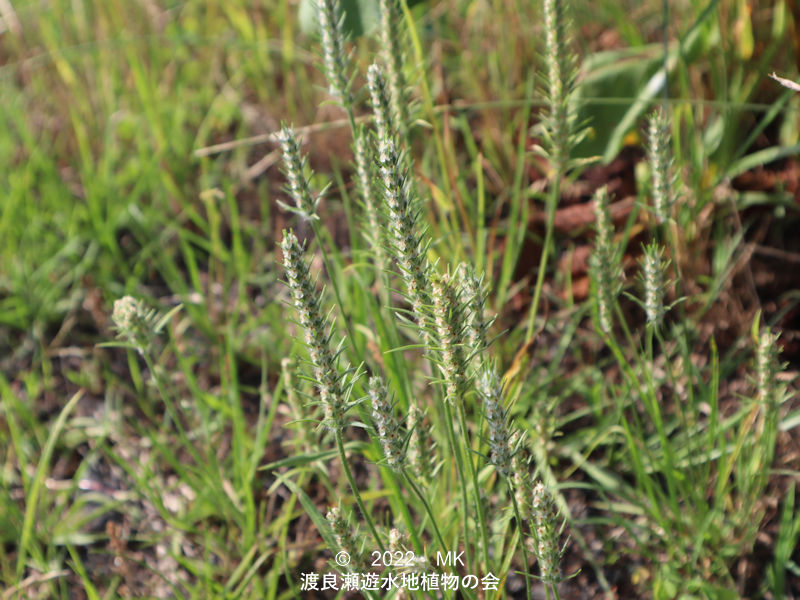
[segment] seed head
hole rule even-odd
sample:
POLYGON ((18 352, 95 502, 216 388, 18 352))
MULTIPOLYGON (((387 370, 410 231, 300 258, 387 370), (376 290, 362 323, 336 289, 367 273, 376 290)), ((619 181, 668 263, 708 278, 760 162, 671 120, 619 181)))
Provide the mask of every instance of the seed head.
POLYGON ((406 83, 403 71, 403 55, 399 24, 401 16, 397 0, 379 0, 381 51, 382 57, 386 66, 390 96, 391 113, 398 131, 405 131, 408 121, 408 111, 406 99, 406 83))
POLYGON ((325 517, 332 528, 336 544, 336 548, 331 549, 335 552, 344 551, 348 553, 352 559, 350 565, 352 567, 359 566, 361 561, 359 547, 351 527, 346 518, 341 515, 341 510, 337 507, 331 507, 325 517))
POLYGON ((545 487, 541 481, 534 486, 531 503, 532 517, 531 521, 534 540, 534 550, 539 566, 541 579, 546 583, 555 584, 561 580, 559 563, 561 559, 562 551, 559 545, 559 539, 562 527, 558 524, 558 513, 557 508, 550 493, 545 487))
POLYGON ((596 302, 598 323, 603 332, 610 334, 612 327, 612 315, 622 273, 619 267, 618 253, 614 245, 613 236, 613 225, 611 220, 607 190, 604 186, 598 190, 594 197, 595 201, 595 227, 596 233, 594 250, 589 262, 594 294, 596 302))
POLYGON ((464 311, 466 323, 466 337, 472 353, 477 353, 487 346, 486 335, 490 325, 484 317, 486 294, 482 280, 476 277, 473 269, 465 264, 461 264, 457 272, 460 282, 460 293, 464 303, 464 311))
POLYGON ((429 445, 430 436, 429 432, 424 431, 424 418, 422 413, 417 406, 411 406, 407 420, 407 428, 410 434, 407 457, 411 470, 423 479, 427 479, 431 473, 431 460, 428 458, 433 455, 433 447, 429 445))
POLYGON ((368 67, 367 74, 367 81, 372 107, 376 129, 377 140, 394 140, 397 130, 397 125, 395 117, 392 110, 388 91, 386 86, 386 82, 382 71, 377 63, 373 63, 368 67))
POLYGON ((452 403, 461 397, 467 382, 467 365, 463 346, 465 323, 461 300, 448 275, 444 275, 432 277, 432 291, 434 324, 438 340, 438 350, 441 358, 440 367, 445 385, 445 395, 447 400, 452 403))
POLYGON ((518 506, 521 513, 526 514, 529 506, 533 491, 529 465, 530 459, 530 453, 524 443, 524 438, 520 435, 518 431, 513 431, 509 444, 512 450, 512 466, 515 498, 518 506))
POLYGON ((308 266, 304 259, 304 250, 292 231, 284 231, 281 245, 285 273, 304 334, 316 383, 326 415, 326 423, 330 428, 344 428, 344 414, 347 407, 343 378, 337 368, 335 355, 330 346, 330 335, 325 319, 321 316, 320 297, 311 281, 308 266))
POLYGON ((545 93, 548 105, 548 113, 544 120, 544 136, 550 158, 558 171, 565 167, 568 160, 571 145, 575 143, 574 124, 574 112, 570 107, 570 98, 575 86, 575 55, 569 50, 567 7, 565 0, 543 0, 543 15, 545 34, 546 89, 545 93))
POLYGON ((372 377, 369 382, 369 397, 371 402, 373 421, 388 465, 395 470, 399 470, 404 460, 403 443, 400 426, 394 414, 391 400, 381 378, 377 377, 372 377))
POLYGON ((387 210, 391 241, 390 250, 398 265, 407 290, 407 295, 412 305, 412 311, 419 327, 426 347, 430 347, 431 340, 427 328, 427 308, 431 303, 431 296, 429 278, 429 266, 425 258, 417 221, 417 215, 412 202, 411 189, 408 184, 405 170, 402 165, 401 157, 397 154, 394 143, 388 139, 381 139, 379 145, 379 159, 380 171, 383 182, 385 206, 387 210))
POLYGON ((758 335, 756 350, 756 379, 757 403, 762 406, 773 406, 778 404, 778 397, 780 393, 780 388, 776 381, 776 374, 780 371, 779 356, 780 349, 777 344, 778 334, 773 334, 769 329, 765 329, 758 335))
POLYGON ((358 186, 361 193, 367 225, 363 228, 365 237, 372 248, 375 264, 380 272, 386 269, 386 258, 381 234, 384 226, 378 208, 378 201, 376 196, 374 172, 371 154, 366 142, 366 135, 362 127, 358 129, 354 143, 354 153, 356 161, 356 168, 358 179, 358 186))
POLYGON ((648 161, 650 165, 653 201, 653 212, 658 222, 662 223, 670 218, 675 200, 675 188, 676 180, 673 173, 673 162, 670 149, 669 122, 664 110, 658 110, 650 117, 648 129, 648 161))
POLYGON ((140 301, 131 296, 127 295, 115 301, 113 306, 112 319, 119 334, 135 346, 139 353, 143 354, 150 344, 156 333, 156 323, 158 316, 156 311, 147 309, 140 301))
POLYGON ((307 161, 305 157, 301 156, 299 144, 294 132, 290 127, 283 125, 281 131, 277 136, 282 148, 284 165, 284 171, 288 180, 287 190, 294 201, 295 207, 280 203, 283 208, 299 215, 308 220, 319 219, 316 213, 319 200, 312 197, 311 189, 307 172, 307 161))
POLYGON ((343 27, 343 13, 339 0, 319 0, 319 23, 325 72, 329 82, 331 95, 345 106, 353 106, 353 100, 350 89, 350 79, 348 75, 348 58, 345 48, 345 37, 343 27))
POLYGON ((645 297, 644 306, 648 323, 656 327, 660 325, 665 312, 664 299, 665 277, 665 271, 668 265, 663 258, 663 248, 653 243, 644 247, 644 253, 642 259, 642 280, 644 285, 645 297))
POLYGON ((510 441, 510 430, 507 417, 507 413, 503 407, 502 400, 502 386, 495 367, 485 367, 477 382, 478 391, 483 403, 488 427, 488 439, 490 450, 490 459, 492 463, 503 477, 510 477, 512 473, 512 450, 510 441))

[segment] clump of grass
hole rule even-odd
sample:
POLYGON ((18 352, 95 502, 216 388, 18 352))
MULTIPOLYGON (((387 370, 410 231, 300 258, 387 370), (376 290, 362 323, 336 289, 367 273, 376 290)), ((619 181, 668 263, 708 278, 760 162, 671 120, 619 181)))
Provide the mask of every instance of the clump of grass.
MULTIPOLYGON (((540 425, 530 428, 537 440, 532 445, 517 420, 524 410, 511 410, 522 393, 501 378, 493 353, 481 274, 468 265, 453 266, 430 258, 435 244, 421 218, 424 199, 418 195, 412 158, 403 147, 407 115, 397 109, 392 60, 385 56, 382 65, 370 65, 366 79, 374 120, 373 148, 368 148, 366 130, 355 130, 356 170, 362 190, 368 188, 364 158, 374 149, 379 180, 370 184, 382 196, 383 214, 374 213, 365 200, 371 228, 373 255, 386 270, 377 283, 403 290, 401 302, 385 288, 366 302, 379 301, 372 311, 380 346, 387 353, 402 353, 427 362, 428 383, 386 368, 386 364, 369 365, 375 377, 362 393, 371 403, 372 458, 380 468, 372 484, 408 492, 389 506, 394 517, 402 520, 416 549, 421 542, 437 549, 450 539, 466 552, 467 568, 485 572, 497 568, 500 547, 508 564, 519 564, 531 593, 529 554, 525 543, 507 544, 515 523, 522 532, 526 523, 534 541, 531 549, 548 595, 559 596, 558 584, 565 578, 559 566, 564 549, 560 538, 572 519, 548 460, 547 452, 559 453, 559 443, 540 437, 554 434, 555 427, 540 425), (510 510, 499 514, 483 493, 487 480, 511 500, 510 510), (438 464, 425 459, 424 439, 435 439, 438 464), (458 511, 457 528, 442 517, 447 507, 458 511), (394 410, 407 410, 409 415, 405 429, 395 419, 394 410)), ((657 531, 679 531, 669 556, 684 561, 691 536, 683 508, 701 501, 698 490, 676 475, 688 460, 680 444, 702 448, 699 413, 700 391, 688 391, 673 361, 689 361, 691 340, 684 330, 666 330, 669 259, 655 241, 645 246, 641 267, 642 305, 648 326, 641 346, 619 301, 624 285, 622 258, 624 251, 611 219, 609 194, 603 187, 595 193, 595 245, 589 265, 595 322, 621 373, 622 384, 605 389, 613 410, 604 426, 623 433, 624 444, 608 444, 610 455, 624 455, 635 484, 618 493, 645 515, 641 549, 663 549, 657 531), (689 399, 674 416, 665 412, 660 405, 664 393, 687 394, 689 399), (657 449, 641 443, 648 438, 658 440, 657 449), (663 360, 666 365, 663 377, 656 364, 663 360)), ((529 313, 526 343, 531 342, 548 260, 554 251, 553 222, 563 180, 577 175, 587 162, 572 160, 571 151, 584 133, 575 119, 576 62, 570 50, 569 19, 565 2, 544 2, 546 76, 543 84, 547 107, 539 129, 548 170, 544 248, 529 313)), ((656 240, 663 237, 675 203, 675 167, 670 153, 666 113, 656 113, 650 121, 649 152, 656 240)), ((726 472, 745 478, 744 453, 722 451, 732 441, 728 434, 708 437, 706 461, 692 472, 699 478, 727 480, 726 472)), ((736 519, 718 504, 709 508, 719 532, 736 519)), ((751 418, 769 432, 774 412, 753 412, 751 418)), ((712 559, 704 575, 719 580, 723 574, 722 561, 712 559)), ((751 499, 764 487, 758 485, 736 491, 751 499)), ((765 434, 758 447, 762 453, 775 441, 765 434)), ((676 572, 665 570, 657 576, 672 583, 676 572)), ((392 534, 377 530, 392 547, 392 534)), ((679 240, 670 229, 672 252, 679 240)), ((721 496, 729 496, 732 490, 719 488, 721 496)), ((530 411, 545 418, 546 409, 530 411)), ((572 543, 583 544, 579 534, 572 543)))
MULTIPOLYGON (((346 391, 338 446, 332 410, 326 416, 305 334, 287 321, 301 320, 271 258, 284 218, 275 214, 271 160, 246 149, 269 135, 221 144, 237 150, 230 162, 213 147, 280 113, 298 124, 314 119, 316 80, 294 28, 293 3, 280 3, 267 17, 250 3, 189 3, 179 11, 164 10, 159 2, 89 1, 3 11, 4 105, 0 154, 4 166, 0 274, 0 586, 3 597, 298 597, 296 571, 351 536, 350 550, 463 551, 471 572, 491 568, 503 578, 494 598, 525 581, 557 595, 559 584, 537 580, 556 560, 532 562, 533 486, 541 478, 570 529, 570 561, 581 553, 603 586, 604 573, 652 597, 784 597, 796 587, 798 522, 791 478, 797 477, 792 455, 774 456, 799 421, 786 402, 790 373, 780 362, 779 347, 795 343, 789 333, 776 338, 777 321, 754 318, 752 342, 718 353, 708 324, 692 320, 693 305, 714 303, 715 290, 736 289, 751 251, 757 259, 767 241, 740 247, 727 219, 741 217, 748 240, 764 231, 747 220, 776 211, 767 231, 794 218, 790 189, 741 193, 736 175, 796 152, 795 94, 789 90, 772 106, 753 104, 765 61, 779 57, 795 25, 781 2, 774 11, 736 10, 673 16, 687 36, 665 50, 664 68, 648 80, 654 58, 649 47, 609 70, 614 80, 636 79, 630 106, 620 106, 611 140, 595 129, 595 147, 618 147, 660 78, 673 92, 692 80, 722 93, 699 106, 675 97, 659 131, 668 167, 651 158, 650 174, 691 186, 686 195, 650 179, 649 194, 611 240, 628 273, 637 269, 624 242, 633 234, 647 239, 637 287, 614 282, 642 307, 647 328, 610 294, 601 343, 585 325, 586 303, 561 300, 552 223, 560 196, 583 167, 561 134, 574 127, 557 73, 568 73, 569 21, 564 3, 549 3, 542 20, 534 3, 472 3, 468 11, 435 11, 419 31, 402 23, 401 2, 381 2, 379 67, 385 79, 386 134, 359 116, 367 97, 350 56, 339 3, 329 2, 321 63, 330 97, 352 125, 355 188, 341 176, 327 194, 333 212, 340 198, 351 226, 350 248, 316 216, 320 194, 299 149, 315 145, 315 133, 297 135, 288 152, 295 162, 284 204, 290 208, 333 361, 346 391), (415 309, 393 247, 375 138, 392 140, 404 166, 427 283, 451 274, 438 314, 463 319, 449 334, 467 373, 449 395, 433 297, 415 309), (527 305, 522 252, 538 235, 530 224, 542 200, 547 240, 524 338, 513 317, 527 305), (413 96, 402 76, 419 71, 408 59, 441 68, 443 87, 419 80, 425 111, 409 148, 413 96), (535 163, 527 159, 532 106, 544 106, 535 136, 549 153, 535 163), (538 42, 559 49, 543 67, 539 97, 529 65, 538 42), (383 380, 381 418, 374 416, 372 379, 383 380), (788 147, 750 151, 778 131, 788 147), (580 532, 591 528, 603 549, 581 547, 580 532), (174 300, 185 309, 162 318, 154 307, 174 300), (542 194, 527 179, 535 168, 549 178, 542 194), (687 256, 712 279, 688 280, 687 256), (751 25, 761 55, 750 61, 746 42, 751 25), (677 290, 686 310, 671 312, 665 298, 677 290), (344 524, 324 518, 328 505, 338 506, 344 524), (350 189, 359 189, 364 222, 351 202, 350 189), (571 499, 592 497, 588 518, 571 499), (713 251, 692 248, 712 231, 713 251), (500 328, 491 328, 491 305, 502 311, 500 328), (434 107, 439 90, 453 102, 434 107), (119 342, 92 347, 118 332, 119 342), (428 40, 445 52, 425 54, 428 40)), ((620 35, 634 47, 652 36, 622 12, 613 10, 620 35)), ((767 313, 773 306, 756 271, 756 286, 767 313)), ((582 93, 591 114, 605 93, 582 93)), ((334 175, 347 174, 346 156, 333 156, 334 175)), ((793 294, 776 297, 777 311, 791 311, 793 294)), ((433 567, 415 566, 412 572, 444 574, 433 567)))
MULTIPOLYGON (((481 482, 483 467, 492 466, 515 499, 512 461, 519 448, 512 446, 513 422, 505 406, 500 376, 485 353, 490 351, 483 276, 468 265, 446 268, 427 259, 432 241, 420 221, 421 202, 411 178, 412 163, 406 151, 398 148, 403 139, 405 112, 398 109, 397 73, 390 76, 388 86, 377 64, 369 67, 367 77, 375 118, 374 149, 378 168, 376 173, 364 162, 370 154, 365 130, 353 128, 356 149, 355 168, 362 190, 380 190, 385 217, 368 216, 366 223, 379 224, 379 230, 371 232, 373 240, 386 240, 386 250, 393 263, 385 278, 375 279, 378 285, 402 283, 406 305, 380 305, 392 296, 387 289, 363 300, 371 304, 378 336, 396 331, 420 340, 418 357, 428 361, 431 381, 422 390, 409 394, 408 386, 420 386, 420 382, 372 363, 370 383, 364 387, 355 371, 348 382, 350 401, 333 400, 344 396, 342 373, 336 368, 329 344, 332 335, 324 326, 319 296, 310 282, 301 247, 291 232, 285 232, 282 246, 286 276, 306 339, 316 390, 327 411, 325 421, 336 435, 339 461, 350 483, 350 492, 377 545, 394 546, 391 532, 377 526, 351 472, 343 434, 355 423, 353 409, 361 414, 360 397, 369 400, 372 448, 366 455, 387 468, 374 473, 387 489, 397 490, 389 507, 408 531, 415 551, 464 551, 469 573, 486 574, 501 568, 501 559, 508 562, 521 547, 523 571, 528 572, 527 550, 521 538, 517 549, 502 550, 511 534, 511 516, 521 525, 523 521, 518 506, 512 515, 493 514, 481 482), (496 542, 488 535, 488 521, 500 519, 502 533, 496 542), (402 406, 409 414, 405 430, 395 416, 396 406, 402 406), (432 462, 432 441, 438 457, 446 450, 455 461, 432 462), (459 516, 455 521, 444 516, 455 500, 459 516), (485 415, 485 436, 480 422, 470 417, 485 415)), ((399 340, 382 339, 378 344, 392 352, 403 352, 399 340)), ((342 65, 341 57, 326 57, 326 65, 342 65)), ((354 349, 355 340, 345 335, 345 345, 354 349)), ((325 238, 320 227, 314 231, 320 241, 325 238)), ((373 243, 374 256, 383 247, 373 243)))
MULTIPOLYGON (((669 558, 654 578, 667 590, 687 572, 706 591, 730 587, 726 560, 714 554, 732 530, 740 541, 727 544, 728 555, 752 544, 766 478, 756 465, 772 461, 783 391, 773 384, 779 367, 774 349, 776 338, 767 331, 758 332, 753 403, 721 422, 718 399, 719 366, 714 350, 707 369, 691 366, 691 336, 682 328, 669 329, 665 323, 668 261, 655 241, 645 247, 641 270, 643 308, 648 326, 642 343, 620 307, 622 249, 611 220, 608 192, 602 187, 595 195, 595 247, 590 263, 595 322, 617 370, 618 381, 598 386, 588 414, 604 427, 590 442, 550 440, 556 429, 525 418, 544 413, 514 379, 524 352, 503 377, 503 357, 492 340, 485 274, 468 263, 451 264, 424 221, 426 199, 414 180, 416 167, 407 144, 409 127, 401 51, 384 37, 383 66, 370 65, 365 76, 374 117, 371 128, 357 124, 353 73, 337 1, 320 4, 324 68, 333 97, 348 115, 354 150, 353 170, 365 212, 361 225, 369 244, 369 261, 348 263, 316 214, 320 196, 312 191, 311 174, 294 132, 285 126, 279 134, 290 202, 282 206, 309 224, 336 298, 332 302, 311 275, 309 248, 287 229, 280 244, 284 275, 305 347, 283 363, 283 391, 294 420, 303 424, 316 417, 296 400, 303 396, 322 406, 319 438, 301 434, 302 453, 272 466, 278 476, 273 487, 285 485, 302 504, 333 553, 347 552, 355 561, 330 567, 350 577, 359 569, 370 570, 364 552, 413 550, 415 570, 422 570, 422 554, 464 552, 464 574, 510 576, 514 569, 523 576, 528 597, 538 577, 547 597, 559 598, 565 532, 574 521, 560 487, 554 458, 574 460, 581 469, 597 446, 608 450, 608 466, 584 469, 618 524, 633 531, 639 551, 669 558), (334 507, 324 516, 303 489, 316 479, 334 507), (661 402, 668 393, 682 401, 674 413, 664 410, 661 402), (693 531, 707 525, 708 537, 698 546, 693 531), (689 506, 701 507, 702 516, 686 514, 689 506), (636 524, 614 510, 637 514, 636 524)), ((571 103, 576 84, 564 3, 545 1, 546 110, 540 130, 549 173, 544 247, 523 346, 530 348, 549 255, 553 253, 553 222, 562 182, 583 166, 570 156, 579 135, 571 103)), ((650 153, 654 213, 659 227, 671 219, 675 169, 668 154, 666 117, 661 113, 651 120, 650 153)), ((129 299, 122 300, 114 321, 141 354, 150 346, 154 318, 129 299)), ((382 32, 397 41, 397 4, 381 2, 382 32)), ((454 570, 438 564, 427 571, 452 577, 454 570)), ((401 569, 385 563, 379 571, 390 575, 401 569)), ((293 501, 283 517, 287 528, 293 512, 293 501)), ((286 583, 297 593, 299 586, 290 573, 286 583)), ((479 598, 481 593, 463 590, 465 598, 479 598)), ((582 544, 579 532, 574 532, 570 543, 582 544)), ((183 428, 180 439, 193 448, 183 428)), ((535 393, 547 393, 549 382, 535 393)), ((170 405, 172 419, 181 417, 170 405)))
MULTIPOLYGON (((337 455, 349 482, 349 492, 377 545, 398 546, 396 530, 375 524, 402 522, 414 551, 464 550, 468 572, 490 573, 504 565, 518 564, 530 596, 533 577, 524 532, 527 521, 540 578, 548 596, 559 597, 558 585, 565 577, 559 565, 565 549, 560 538, 573 519, 548 460, 547 450, 559 445, 543 438, 531 445, 518 411, 511 409, 522 393, 501 377, 489 332, 492 320, 487 317, 482 274, 468 265, 450 265, 430 258, 435 244, 421 218, 423 203, 413 179, 414 163, 404 144, 408 117, 397 105, 398 50, 392 45, 382 67, 374 64, 367 69, 367 86, 374 117, 374 133, 353 124, 354 106, 342 102, 351 119, 356 172, 363 197, 374 264, 384 271, 375 278, 377 292, 360 298, 369 308, 360 327, 368 330, 367 313, 374 326, 373 340, 386 356, 427 363, 423 381, 393 367, 399 363, 356 355, 372 374, 366 386, 355 374, 349 382, 352 398, 336 420, 337 455), (366 428, 371 438, 361 453, 378 467, 359 481, 352 476, 343 433, 359 423, 356 414, 373 426, 366 428), (388 519, 375 519, 360 487, 391 490, 388 519), (502 511, 487 500, 486 487, 510 498, 510 510, 502 511), (408 411, 405 426, 397 419, 396 410, 408 411), (379 196, 384 209, 376 210, 379 196)), ((682 349, 681 361, 688 361, 689 338, 677 331, 672 340, 663 337, 668 262, 657 244, 646 245, 642 264, 643 300, 647 324, 645 344, 639 346, 618 300, 623 287, 622 248, 615 234, 605 187, 594 193, 595 245, 590 264, 595 322, 620 371, 623 382, 606 390, 613 410, 605 425, 621 433, 624 441, 609 452, 625 455, 635 484, 619 492, 644 515, 648 552, 660 532, 678 531, 680 539, 669 552, 676 562, 686 557, 690 537, 683 507, 701 501, 697 490, 676 475, 688 460, 678 444, 699 445, 698 396, 690 393, 691 402, 674 415, 665 414, 659 403, 664 385, 683 390, 673 366, 675 344, 682 349), (654 375, 658 351, 667 362, 665 380, 654 375), (641 443, 648 438, 658 440, 657 449, 641 443), (667 482, 664 490, 655 478, 667 482)), ((529 314, 526 343, 530 345, 549 255, 553 252, 553 222, 563 179, 577 173, 586 163, 573 160, 570 152, 583 134, 574 119, 575 60, 569 48, 569 23, 565 3, 544 0, 547 111, 539 128, 549 169, 544 248, 529 314)), ((656 225, 668 221, 674 201, 674 168, 667 148, 666 117, 660 112, 651 121, 650 156, 656 225)), ((710 480, 716 472, 735 471, 740 458, 724 453, 724 435, 712 438, 704 466, 696 471, 710 480)), ((348 69, 342 56, 325 58, 341 72, 348 69)), ((554 433, 540 422, 530 430, 538 437, 554 433)), ((720 511, 719 531, 731 516, 719 505, 708 510, 720 511)), ((350 330, 343 345, 352 351, 358 345, 350 330)), ((721 576, 718 559, 705 574, 721 576)), ((328 488, 344 495, 337 481, 329 480, 328 488)), ((342 80, 329 66, 329 81, 342 80)), ((318 227, 314 232, 319 242, 327 238, 318 227)), ((294 273, 286 274, 294 291, 294 273)), ((674 572, 659 575, 670 582, 674 572)), ((330 334, 311 334, 323 341, 330 334)), ((584 543, 576 533, 574 543, 584 543)))

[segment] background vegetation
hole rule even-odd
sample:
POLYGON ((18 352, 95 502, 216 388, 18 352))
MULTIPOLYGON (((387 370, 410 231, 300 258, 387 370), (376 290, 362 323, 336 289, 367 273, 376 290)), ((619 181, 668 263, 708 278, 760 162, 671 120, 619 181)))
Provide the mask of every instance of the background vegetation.
MULTIPOLYGON (((286 199, 278 145, 269 137, 283 120, 309 128, 306 146, 319 183, 335 182, 320 211, 340 281, 364 244, 350 180, 350 137, 342 110, 328 102, 315 36, 301 31, 299 6, 290 2, 49 1, 0 3, 0 192, 0 586, 2 598, 222 597, 229 598, 293 598, 301 570, 327 570, 328 551, 300 498, 324 511, 342 489, 327 489, 312 458, 318 442, 290 395, 297 386, 283 360, 300 354, 277 247, 282 228, 308 229, 276 203, 286 199), (99 345, 116 337, 110 317, 114 301, 129 293, 163 314, 180 304, 146 359, 132 349, 99 345), (276 479, 297 467, 294 456, 313 466, 291 488, 276 479)), ((537 461, 546 466, 572 516, 564 572, 580 574, 562 585, 563 595, 638 597, 783 597, 800 594, 798 482, 798 328, 800 96, 766 77, 773 72, 798 80, 800 17, 793 2, 709 1, 670 3, 668 16, 656 2, 573 1, 574 47, 581 63, 580 120, 589 119, 589 133, 572 158, 605 158, 563 185, 554 222, 554 248, 536 315, 529 314, 545 228, 544 201, 548 164, 533 152, 541 108, 542 30, 539 5, 505 0, 441 1, 416 5, 412 12, 418 46, 409 48, 407 63, 418 119, 409 135, 436 257, 451 265, 466 260, 485 272, 501 370, 520 387, 513 413, 540 442, 537 461), (593 327, 587 257, 592 251, 590 196, 607 183, 627 290, 638 296, 634 278, 641 246, 657 229, 647 215, 648 173, 643 161, 644 118, 661 98, 657 77, 666 64, 674 157, 684 193, 672 228, 663 232, 678 284, 667 296, 680 302, 668 318, 666 340, 648 356, 642 309, 623 296, 619 314, 632 331, 610 341, 593 327), (788 389, 772 427, 757 427, 753 321, 781 333, 782 363, 771 378, 788 389), (646 382, 650 393, 632 388, 633 380, 646 382)), ((353 41, 358 91, 379 44, 367 34, 353 41)), ((351 285, 345 288, 353 324, 370 322, 351 285)))

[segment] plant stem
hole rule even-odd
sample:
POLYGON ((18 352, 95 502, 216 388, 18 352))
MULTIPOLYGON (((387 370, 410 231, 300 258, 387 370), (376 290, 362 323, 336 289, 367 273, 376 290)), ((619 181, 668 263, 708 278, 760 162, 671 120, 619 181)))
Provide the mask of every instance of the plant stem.
POLYGON ((447 550, 447 546, 439 529, 435 518, 431 508, 427 500, 406 469, 402 469, 402 473, 414 492, 423 504, 429 517, 438 541, 443 550, 447 550))
POLYGON ((480 496, 480 489, 478 484, 477 473, 473 458, 469 454, 472 450, 470 443, 462 397, 459 402, 458 409, 463 438, 464 444, 468 453, 467 457, 470 468, 475 499, 476 510, 481 536, 484 563, 487 569, 489 568, 488 543, 488 535, 483 507, 483 503, 480 496))
MULTIPOLYGON (((448 443, 450 450, 456 461, 456 467, 462 498, 462 502, 465 509, 468 505, 468 500, 466 480, 464 474, 463 458, 461 454, 460 448, 457 447, 452 416, 449 405, 446 400, 442 400, 441 404, 444 414, 442 419, 448 438, 448 443)), ((467 527, 467 520, 466 515, 463 520, 465 549, 468 569, 471 569, 471 561, 469 545, 469 539, 467 527)))
POLYGON ((385 547, 377 532, 376 528, 373 521, 364 504, 347 459, 343 442, 341 430, 337 428, 334 432, 335 433, 336 443, 343 469, 345 473, 357 504, 381 552, 385 552, 385 547))
POLYGON ((324 264, 333 288, 337 303, 342 313, 343 320, 347 331, 348 337, 355 344, 357 339, 351 325, 351 320, 343 302, 337 279, 330 259, 323 243, 323 238, 321 229, 317 220, 311 220, 312 228, 319 245, 321 251, 324 264))
POLYGON ((529 570, 529 561, 525 541, 525 536, 523 532, 523 523, 518 504, 511 479, 507 478, 507 484, 512 501, 515 517, 518 525, 520 545, 523 557, 523 564, 525 576, 526 594, 526 598, 531 598, 530 580, 531 576, 529 570))
POLYGON ((560 193, 560 184, 563 173, 563 168, 559 165, 554 176, 554 180, 549 192, 546 203, 546 210, 547 214, 545 238, 537 274, 537 278, 532 302, 530 306, 528 322, 525 340, 525 345, 532 340, 534 334, 535 318, 537 313, 549 256, 551 247, 553 243, 553 239, 554 222, 557 204, 560 193))

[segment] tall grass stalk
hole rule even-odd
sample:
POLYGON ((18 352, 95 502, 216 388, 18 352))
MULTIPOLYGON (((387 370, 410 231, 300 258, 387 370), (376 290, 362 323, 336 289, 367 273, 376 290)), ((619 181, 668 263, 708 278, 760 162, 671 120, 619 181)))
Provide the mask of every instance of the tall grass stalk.
POLYGON ((313 370, 314 379, 325 411, 325 425, 333 432, 340 461, 354 497, 373 537, 375 542, 382 552, 385 550, 382 538, 378 534, 370 513, 365 507, 357 484, 351 470, 344 446, 342 432, 346 424, 345 414, 352 405, 349 397, 352 393, 353 381, 346 381, 347 373, 340 373, 336 364, 337 353, 330 347, 331 333, 327 328, 321 314, 319 297, 309 277, 309 270, 304 258, 304 251, 293 232, 285 232, 281 247, 283 254, 284 268, 304 333, 313 370))
POLYGON ((539 150, 549 162, 549 185, 545 205, 545 236, 529 313, 525 342, 530 342, 535 332, 535 322, 550 254, 554 252, 553 239, 555 215, 560 195, 562 181, 565 177, 571 164, 570 155, 571 149, 579 139, 575 126, 574 110, 570 104, 576 88, 576 58, 570 48, 570 35, 569 2, 562 0, 543 0, 543 18, 545 34, 544 62, 546 67, 545 92, 548 111, 541 124, 543 147, 539 150))
MULTIPOLYGON (((379 152, 390 233, 392 240, 391 251, 405 283, 407 296, 412 307, 412 313, 433 371, 441 368, 446 388, 445 401, 436 405, 439 419, 446 431, 449 449, 454 458, 464 507, 468 506, 467 493, 468 486, 465 473, 463 448, 468 448, 468 430, 462 426, 462 436, 458 438, 454 429, 450 403, 461 401, 459 393, 462 383, 456 376, 463 361, 459 344, 460 326, 452 322, 453 312, 461 309, 451 296, 446 299, 444 288, 439 287, 439 294, 435 292, 436 279, 433 275, 432 268, 425 257, 426 244, 422 241, 417 222, 418 210, 413 196, 414 188, 407 180, 404 162, 398 155, 392 140, 379 140, 379 152), (437 364, 433 358, 438 354, 442 354, 442 363, 437 364), (435 315, 428 314, 433 306, 435 315)), ((480 518, 485 557, 487 538, 482 518, 480 518)), ((471 561, 471 553, 467 545, 467 560, 471 561)), ((467 524, 465 520, 463 527, 467 540, 467 524)), ((479 507, 477 513, 482 514, 479 507)))

